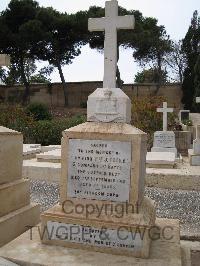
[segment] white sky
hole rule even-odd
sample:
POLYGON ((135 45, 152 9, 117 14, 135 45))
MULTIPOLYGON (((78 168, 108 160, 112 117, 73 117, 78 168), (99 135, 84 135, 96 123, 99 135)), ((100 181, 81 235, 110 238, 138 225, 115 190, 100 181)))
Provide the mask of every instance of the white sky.
MULTIPOLYGON (((184 38, 189 26, 194 10, 198 10, 200 14, 200 0, 133 0, 118 0, 120 6, 130 9, 138 10, 142 12, 143 16, 154 17, 158 19, 158 23, 165 26, 167 32, 171 37, 172 39, 177 40, 184 38)), ((86 46, 87 47, 83 47, 81 55, 74 60, 72 65, 66 66, 63 68, 66 81, 79 81, 102 80, 103 76, 103 55, 102 55, 86 46)), ((74 13, 80 10, 87 10, 91 5, 95 5, 105 7, 105 0, 42 0, 38 0, 39 4, 46 7, 50 6, 62 12, 74 13)), ((137 64, 133 62, 132 53, 130 49, 125 50, 121 48, 119 66, 123 80, 127 83, 132 83, 134 80, 134 76, 138 69, 137 64)), ((5 9, 10 1, 8 0, 0 0, 0 11, 5 9)), ((52 75, 52 81, 60 81, 57 70, 52 75)))

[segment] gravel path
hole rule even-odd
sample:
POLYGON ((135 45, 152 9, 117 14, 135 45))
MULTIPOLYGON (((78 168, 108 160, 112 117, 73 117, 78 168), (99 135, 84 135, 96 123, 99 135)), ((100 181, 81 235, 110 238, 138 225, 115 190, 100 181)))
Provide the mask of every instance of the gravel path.
MULTIPOLYGON (((157 215, 158 217, 179 219, 181 224, 181 235, 199 235, 200 221, 200 192, 194 191, 189 191, 161 189, 157 188, 146 188, 145 194, 157 202, 157 215)), ((59 195, 58 197, 59 189, 57 183, 53 183, 49 184, 44 181, 31 181, 31 200, 38 203, 42 205, 42 211, 43 211, 55 205, 58 201, 59 195)))

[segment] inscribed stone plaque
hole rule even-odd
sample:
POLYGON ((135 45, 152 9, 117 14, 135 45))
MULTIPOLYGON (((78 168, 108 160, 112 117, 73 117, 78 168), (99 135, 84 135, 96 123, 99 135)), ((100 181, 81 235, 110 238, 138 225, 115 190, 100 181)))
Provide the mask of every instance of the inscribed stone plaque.
POLYGON ((131 162, 131 142, 110 141, 98 140, 71 139, 69 142, 69 152, 68 175, 67 189, 68 197, 83 198, 101 200, 108 200, 120 202, 129 201, 130 180, 131 162))
POLYGON ((50 236, 50 240, 59 240, 74 243, 91 245, 91 246, 111 248, 118 248, 131 251, 141 251, 143 244, 142 237, 141 233, 132 231, 128 231, 120 229, 96 228, 88 226, 61 223, 50 221, 48 221, 47 224, 48 235, 50 236))
POLYGON ((174 132, 170 131, 157 131, 159 132, 155 132, 154 137, 154 147, 159 147, 168 148, 175 147, 175 136, 174 132))

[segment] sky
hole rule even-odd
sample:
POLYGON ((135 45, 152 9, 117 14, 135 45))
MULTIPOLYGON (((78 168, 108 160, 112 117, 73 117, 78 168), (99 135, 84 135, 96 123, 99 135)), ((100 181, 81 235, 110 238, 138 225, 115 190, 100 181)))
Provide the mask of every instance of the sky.
MULTIPOLYGON (((133 0, 118 0, 119 5, 127 9, 139 10, 146 17, 152 17, 157 18, 159 25, 164 25, 171 39, 178 41, 184 37, 189 27, 193 12, 196 10, 200 11, 200 0, 133 0)), ((95 81, 103 79, 103 55, 94 50, 90 49, 88 45, 82 48, 82 52, 80 56, 74 59, 73 64, 64 67, 63 70, 66 81, 95 81)), ((80 10, 88 10, 89 6, 95 5, 105 7, 105 0, 38 0, 40 5, 46 7, 50 6, 62 12, 74 13, 80 10)), ((139 68, 137 64, 134 62, 131 49, 126 49, 121 48, 120 53, 119 66, 122 78, 127 83, 134 83, 134 75, 138 72, 139 68)), ((60 82, 59 73, 55 70, 51 77, 53 82, 60 82)), ((0 11, 4 10, 7 6, 10 0, 0 0, 0 11)), ((42 67, 44 64, 40 62, 39 66, 42 67)))

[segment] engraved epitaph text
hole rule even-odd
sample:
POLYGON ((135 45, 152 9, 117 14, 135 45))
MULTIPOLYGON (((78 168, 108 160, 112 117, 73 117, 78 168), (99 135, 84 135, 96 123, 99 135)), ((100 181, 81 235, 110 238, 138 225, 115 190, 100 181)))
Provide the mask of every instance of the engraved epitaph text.
POLYGON ((111 248, 113 249, 118 248, 131 251, 141 251, 143 244, 143 240, 139 232, 129 232, 125 230, 113 229, 100 229, 88 226, 61 223, 50 221, 48 221, 47 225, 47 229, 50 234, 51 231, 51 240, 55 240, 59 241, 59 240, 67 242, 90 245, 91 246, 111 248), (74 235, 74 229, 76 233, 74 235), (104 235, 106 231, 106 236, 104 235))
POLYGON ((68 197, 83 198, 101 200, 109 200, 119 202, 124 202, 129 200, 130 181, 131 163, 131 143, 129 142, 94 140, 71 139, 69 142, 69 152, 68 175, 67 189, 68 197))

